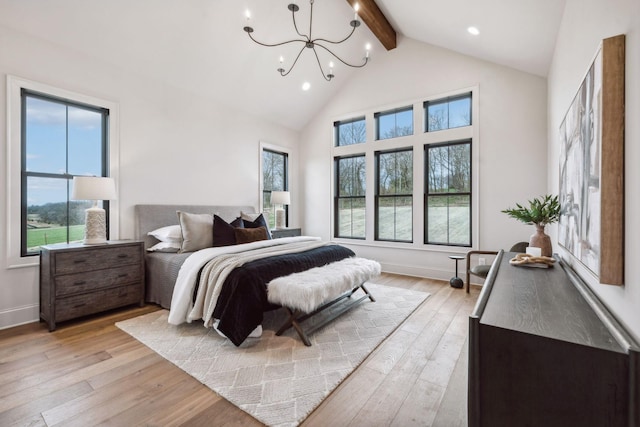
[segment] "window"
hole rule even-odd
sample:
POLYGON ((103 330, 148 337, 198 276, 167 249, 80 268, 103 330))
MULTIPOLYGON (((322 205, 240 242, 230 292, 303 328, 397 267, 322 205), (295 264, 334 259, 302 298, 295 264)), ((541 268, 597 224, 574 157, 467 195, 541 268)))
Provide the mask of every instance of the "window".
MULTIPOLYGON (((288 191, 288 153, 266 148, 262 148, 262 211, 268 214, 268 224, 270 228, 275 228, 275 210, 271 203, 271 191, 288 191)), ((285 206, 285 223, 288 227, 288 206, 285 206)))
MULTIPOLYGON (((109 110, 22 89, 21 98, 21 256, 39 255, 39 246, 46 244, 65 243, 82 240, 84 233, 84 210, 92 205, 89 201, 70 201, 71 183, 74 176, 108 176, 108 145, 107 134, 109 110)), ((103 206, 107 212, 107 226, 109 222, 108 201, 104 201, 103 206)))
POLYGON ((374 107, 346 114, 327 123, 332 129, 331 151, 333 192, 331 225, 333 238, 360 239, 350 244, 378 247, 399 247, 418 250, 441 250, 443 246, 466 248, 478 240, 477 211, 479 204, 477 195, 479 167, 474 151, 480 150, 477 120, 478 100, 477 87, 459 89, 426 98, 401 101, 384 107, 374 107), (359 135, 351 126, 360 125, 363 133, 359 135), (414 132, 419 128, 424 125, 425 132, 414 132))
POLYGON ((376 240, 412 242, 413 226, 413 214, 412 210, 413 202, 413 149, 406 149, 383 152, 376 152, 375 156, 376 168, 376 195, 375 199, 376 207, 375 212, 376 240))
POLYGON ((382 112, 375 113, 374 116, 376 124, 376 140, 381 140, 393 138, 410 135, 413 135, 413 106, 406 107, 382 112))
POLYGON ((425 243, 458 246, 471 246, 471 140, 424 146, 426 163, 425 172, 425 243))
POLYGON ((365 117, 355 119, 339 121, 334 122, 335 146, 343 146, 362 143, 366 142, 366 132, 365 117))
POLYGON ((365 200, 366 180, 365 159, 365 155, 357 155, 349 157, 343 157, 335 158, 335 180, 336 184, 334 206, 334 213, 335 237, 361 239, 365 239, 365 200))
POLYGON ((470 92, 465 94, 443 98, 431 101, 424 102, 425 116, 425 131, 428 132, 449 129, 471 125, 471 104, 472 96, 470 92))

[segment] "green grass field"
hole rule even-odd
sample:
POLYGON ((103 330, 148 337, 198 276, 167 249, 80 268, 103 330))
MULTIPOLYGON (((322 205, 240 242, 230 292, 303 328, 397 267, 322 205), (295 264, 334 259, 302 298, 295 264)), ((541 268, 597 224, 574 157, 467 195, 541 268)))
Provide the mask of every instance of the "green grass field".
MULTIPOLYGON (((429 210, 430 220, 429 236, 435 241, 447 242, 447 229, 451 234, 448 241, 454 244, 466 244, 469 234, 469 211, 467 207, 450 207, 448 211, 446 207, 434 207, 429 210)), ((393 208, 381 208, 382 224, 389 224, 380 230, 380 239, 393 239, 393 216, 396 215, 396 240, 412 240, 412 220, 411 207, 398 207, 395 212, 393 208)), ((340 232, 342 236, 365 237, 365 208, 351 210, 343 209, 340 213, 340 232)), ((418 235, 417 239, 422 240, 418 235)))
MULTIPOLYGON (((59 226, 61 227, 38 228, 28 229, 27 232, 27 246, 30 251, 37 250, 42 245, 67 242, 67 228, 59 226)), ((76 225, 69 228, 70 236, 69 240, 70 242, 83 240, 85 225, 76 225)))

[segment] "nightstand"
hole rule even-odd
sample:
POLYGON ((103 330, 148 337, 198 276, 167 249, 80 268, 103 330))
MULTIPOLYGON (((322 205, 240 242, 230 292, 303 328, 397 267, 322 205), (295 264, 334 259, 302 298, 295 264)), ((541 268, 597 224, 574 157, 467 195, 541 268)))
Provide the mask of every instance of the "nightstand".
POLYGON ((284 228, 282 229, 272 229, 271 232, 273 238, 276 239, 276 238, 289 237, 301 236, 301 228, 284 228))
POLYGON ((144 242, 140 241, 109 241, 105 244, 95 245, 86 245, 79 243, 46 245, 41 247, 40 260, 40 318, 48 323, 49 331, 55 330, 57 322, 73 319, 132 304, 144 305, 144 242))

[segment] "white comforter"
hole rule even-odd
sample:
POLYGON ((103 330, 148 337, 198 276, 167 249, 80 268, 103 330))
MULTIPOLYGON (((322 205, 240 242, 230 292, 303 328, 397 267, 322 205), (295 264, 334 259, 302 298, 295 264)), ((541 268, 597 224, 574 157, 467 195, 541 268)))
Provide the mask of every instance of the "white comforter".
MULTIPOLYGON (((238 262, 243 263, 260 257, 276 255, 282 253, 290 252, 290 250, 280 246, 298 242, 292 246, 302 248, 304 242, 319 242, 321 238, 305 236, 292 237, 261 241, 231 246, 208 248, 195 252, 186 259, 179 271, 173 293, 168 322, 175 325, 203 318, 206 326, 211 327, 214 322, 212 316, 225 276, 230 272, 231 268, 224 269, 226 273, 216 281, 220 285, 207 288, 203 287, 199 288, 195 303, 193 303, 193 294, 197 284, 198 272, 211 260, 222 255, 231 254, 238 254, 248 251, 256 251, 245 256, 238 262)), ((228 267, 242 265, 235 261, 225 265, 228 267)))

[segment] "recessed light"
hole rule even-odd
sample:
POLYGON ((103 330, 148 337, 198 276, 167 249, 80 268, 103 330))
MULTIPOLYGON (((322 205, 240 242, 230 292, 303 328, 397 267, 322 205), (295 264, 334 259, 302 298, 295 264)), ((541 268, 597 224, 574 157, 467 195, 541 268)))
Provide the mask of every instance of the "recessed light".
POLYGON ((304 82, 302 86, 302 90, 304 91, 308 91, 309 90, 311 86, 309 82, 304 82))
POLYGON ((479 35, 480 33, 479 29, 478 28, 474 26, 471 26, 467 28, 467 31, 471 34, 475 36, 479 35))

